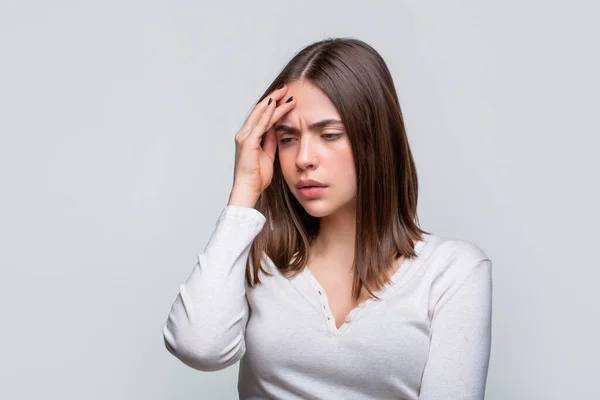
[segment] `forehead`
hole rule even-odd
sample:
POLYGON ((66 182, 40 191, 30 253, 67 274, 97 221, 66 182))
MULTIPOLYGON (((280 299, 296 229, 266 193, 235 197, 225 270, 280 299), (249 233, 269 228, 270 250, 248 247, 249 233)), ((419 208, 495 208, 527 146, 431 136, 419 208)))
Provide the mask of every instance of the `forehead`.
POLYGON ((323 91, 313 84, 307 81, 296 81, 289 84, 288 91, 284 97, 277 102, 277 106, 284 104, 287 99, 292 95, 296 100, 296 106, 279 120, 276 125, 280 123, 284 123, 295 126, 302 126, 310 124, 317 121, 330 118, 341 119, 341 118, 335 106, 323 91))

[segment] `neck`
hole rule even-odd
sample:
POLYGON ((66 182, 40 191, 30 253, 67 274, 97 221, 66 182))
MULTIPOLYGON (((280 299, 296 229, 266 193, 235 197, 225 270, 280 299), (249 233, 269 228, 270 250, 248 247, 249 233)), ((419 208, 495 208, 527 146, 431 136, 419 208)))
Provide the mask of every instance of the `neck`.
POLYGON ((343 260, 348 259, 351 263, 354 257, 356 221, 356 214, 354 206, 350 206, 339 209, 335 213, 320 218, 319 225, 319 234, 311 246, 311 252, 316 257, 332 257, 343 260))

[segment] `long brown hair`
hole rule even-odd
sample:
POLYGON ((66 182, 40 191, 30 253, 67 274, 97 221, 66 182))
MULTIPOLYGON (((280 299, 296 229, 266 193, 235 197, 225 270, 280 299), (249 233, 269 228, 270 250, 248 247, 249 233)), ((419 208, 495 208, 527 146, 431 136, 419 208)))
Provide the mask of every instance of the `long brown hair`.
MULTIPOLYGON (((310 81, 326 94, 338 110, 351 143, 357 178, 357 195, 353 298, 358 301, 363 287, 375 298, 374 293, 389 281, 386 270, 397 257, 416 257, 413 242, 419 241, 427 232, 419 228, 417 215, 418 185, 415 165, 406 134, 401 109, 392 78, 385 62, 376 50, 361 40, 350 38, 330 38, 308 45, 296 53, 260 98, 258 103, 282 82, 289 83, 298 80, 310 81)), ((252 243, 246 267, 246 280, 251 287, 260 282, 259 271, 272 275, 263 269, 261 259, 265 254, 285 276, 296 275, 307 264, 309 246, 318 234, 319 220, 306 212, 286 185, 276 152, 272 182, 259 198, 255 208, 267 218, 265 225, 252 243)))

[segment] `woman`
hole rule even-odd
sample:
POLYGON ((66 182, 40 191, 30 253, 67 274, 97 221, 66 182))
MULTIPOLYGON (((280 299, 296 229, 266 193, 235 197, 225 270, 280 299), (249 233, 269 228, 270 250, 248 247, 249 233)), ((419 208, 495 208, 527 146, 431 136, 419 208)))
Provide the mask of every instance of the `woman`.
POLYGON ((241 398, 318 399, 484 399, 491 340, 491 261, 481 249, 470 242, 433 235, 417 227, 417 176, 393 80, 383 59, 370 45, 356 39, 340 38, 315 42, 295 55, 260 99, 235 137, 236 155, 233 187, 228 203, 218 219, 214 231, 187 281, 182 285, 163 329, 167 349, 184 363, 201 371, 217 371, 240 361, 238 390, 241 398))

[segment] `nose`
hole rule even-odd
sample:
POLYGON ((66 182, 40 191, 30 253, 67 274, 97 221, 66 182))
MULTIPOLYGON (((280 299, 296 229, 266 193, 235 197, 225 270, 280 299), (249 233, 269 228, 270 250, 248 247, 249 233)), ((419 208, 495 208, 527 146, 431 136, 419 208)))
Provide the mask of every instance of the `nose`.
POLYGON ((299 169, 304 170, 310 169, 314 169, 318 166, 317 150, 315 145, 313 142, 313 135, 301 135, 299 149, 296 158, 296 164, 299 169))

